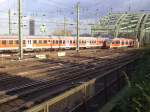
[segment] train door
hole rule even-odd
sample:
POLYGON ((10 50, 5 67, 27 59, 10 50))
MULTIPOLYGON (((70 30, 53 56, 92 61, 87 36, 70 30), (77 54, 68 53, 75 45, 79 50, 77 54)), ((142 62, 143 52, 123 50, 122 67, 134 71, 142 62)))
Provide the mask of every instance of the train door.
POLYGON ((86 48, 89 48, 90 46, 90 40, 88 40, 90 39, 86 40, 86 48))
POLYGON ((70 40, 64 40, 66 41, 65 44, 65 45, 67 49, 70 48, 70 40))
POLYGON ((28 49, 32 48, 32 40, 27 40, 26 45, 27 43, 27 48, 30 48, 28 49))

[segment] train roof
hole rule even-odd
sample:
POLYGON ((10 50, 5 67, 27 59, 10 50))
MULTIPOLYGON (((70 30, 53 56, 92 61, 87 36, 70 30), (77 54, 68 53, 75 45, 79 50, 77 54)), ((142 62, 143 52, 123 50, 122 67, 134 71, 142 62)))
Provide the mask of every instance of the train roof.
MULTIPOLYGON (((69 36, 23 36, 24 39, 53 39, 62 38, 62 39, 64 38, 73 39, 77 37, 69 36)), ((16 39, 20 37, 17 36, 0 36, 0 39, 16 39)), ((95 37, 79 37, 83 39, 88 39, 86 38, 90 39, 94 39, 92 38, 98 39, 95 37)), ((99 39, 104 40, 106 39, 99 38, 99 39)))
POLYGON ((115 38, 112 40, 134 40, 131 38, 115 38))

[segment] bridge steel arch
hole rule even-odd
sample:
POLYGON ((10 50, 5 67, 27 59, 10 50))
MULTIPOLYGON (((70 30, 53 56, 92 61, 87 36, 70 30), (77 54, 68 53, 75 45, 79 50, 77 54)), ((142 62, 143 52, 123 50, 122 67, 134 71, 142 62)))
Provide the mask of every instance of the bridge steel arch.
POLYGON ((101 34, 98 36, 102 36, 100 35, 104 33, 106 34, 107 32, 109 36, 111 33, 109 32, 114 32, 114 35, 111 35, 115 38, 116 36, 117 38, 122 37, 127 37, 134 38, 138 41, 140 46, 141 46, 146 42, 150 44, 150 18, 150 14, 146 13, 135 13, 129 12, 131 13, 115 13, 109 14, 109 15, 102 18, 99 23, 94 26, 92 30, 96 32, 97 34, 101 34), (145 37, 145 36, 147 33, 148 37, 145 37), (144 38, 149 38, 146 40, 144 40, 144 38), (147 41, 148 39, 149 41, 147 41))

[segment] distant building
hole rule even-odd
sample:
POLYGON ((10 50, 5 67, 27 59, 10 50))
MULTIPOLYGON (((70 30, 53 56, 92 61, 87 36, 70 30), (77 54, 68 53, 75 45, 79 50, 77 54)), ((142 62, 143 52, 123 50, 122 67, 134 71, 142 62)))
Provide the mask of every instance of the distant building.
POLYGON ((71 36, 72 35, 72 31, 66 30, 66 32, 63 30, 57 30, 52 33, 52 34, 56 36, 71 36))
POLYGON ((34 36, 35 34, 35 20, 34 19, 30 19, 29 22, 29 35, 34 36))

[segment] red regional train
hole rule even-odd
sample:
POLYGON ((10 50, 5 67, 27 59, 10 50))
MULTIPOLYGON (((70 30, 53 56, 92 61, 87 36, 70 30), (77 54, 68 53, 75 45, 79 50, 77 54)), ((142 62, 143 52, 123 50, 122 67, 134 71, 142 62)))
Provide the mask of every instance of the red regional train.
MULTIPOLYGON (((76 48, 76 38, 74 37, 61 37, 49 36, 45 37, 39 36, 24 36, 23 41, 23 46, 24 50, 28 50, 49 49, 67 49, 76 48)), ((0 36, 0 51, 10 51, 17 50, 19 45, 18 36, 0 36)), ((88 48, 101 47, 105 47, 106 44, 105 44, 107 40, 106 39, 91 37, 80 37, 79 42, 80 48, 88 48)))

